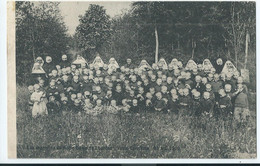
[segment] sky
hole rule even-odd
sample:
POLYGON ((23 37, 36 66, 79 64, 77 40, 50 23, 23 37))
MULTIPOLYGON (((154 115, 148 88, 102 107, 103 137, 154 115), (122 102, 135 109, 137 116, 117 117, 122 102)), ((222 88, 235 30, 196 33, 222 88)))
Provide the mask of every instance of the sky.
POLYGON ((69 1, 71 2, 61 2, 59 6, 60 10, 61 10, 61 14, 64 18, 64 21, 67 27, 68 27, 68 31, 70 35, 73 35, 77 26, 79 23, 79 15, 84 15, 85 12, 88 8, 90 4, 95 4, 99 5, 104 6, 104 10, 105 8, 107 13, 110 17, 113 17, 120 14, 125 10, 130 9, 131 5, 131 3, 130 1, 118 2, 120 1, 107 2, 109 1, 97 2, 90 2, 92 1, 84 2, 73 2, 69 1))

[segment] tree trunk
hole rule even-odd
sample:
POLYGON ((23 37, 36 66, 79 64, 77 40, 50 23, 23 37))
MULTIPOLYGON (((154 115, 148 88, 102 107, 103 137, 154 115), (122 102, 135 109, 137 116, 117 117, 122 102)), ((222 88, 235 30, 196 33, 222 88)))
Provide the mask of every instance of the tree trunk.
POLYGON ((158 61, 158 53, 159 45, 158 36, 157 27, 155 24, 155 34, 156 44, 155 57, 155 63, 159 62, 158 61))
POLYGON ((238 50, 237 45, 237 40, 235 28, 235 9, 234 5, 235 5, 233 2, 232 7, 232 25, 233 39, 234 50, 235 58, 235 65, 237 68, 238 60, 238 55, 237 48, 238 50))
POLYGON ((196 40, 195 42, 192 38, 192 60, 194 58, 194 54, 196 46, 196 40))
POLYGON ((248 57, 248 46, 250 38, 249 33, 247 30, 246 36, 245 49, 245 56, 244 69, 246 69, 248 57))

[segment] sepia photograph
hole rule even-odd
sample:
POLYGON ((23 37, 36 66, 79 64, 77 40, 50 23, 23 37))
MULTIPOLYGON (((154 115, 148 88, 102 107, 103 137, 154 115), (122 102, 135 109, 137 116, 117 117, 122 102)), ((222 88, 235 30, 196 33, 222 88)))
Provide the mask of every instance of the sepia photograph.
POLYGON ((14 1, 15 23, 15 41, 11 44, 15 45, 15 72, 16 114, 12 117, 16 122, 16 158, 35 158, 48 159, 52 158, 107 159, 246 159, 257 159, 256 113, 256 1, 199 1, 182 2, 174 1, 14 1))

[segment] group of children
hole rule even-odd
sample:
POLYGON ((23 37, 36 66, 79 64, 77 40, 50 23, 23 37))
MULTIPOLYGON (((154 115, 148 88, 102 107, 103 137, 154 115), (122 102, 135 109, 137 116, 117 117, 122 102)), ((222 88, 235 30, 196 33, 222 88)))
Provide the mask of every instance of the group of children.
POLYGON ((245 119, 248 115, 247 89, 240 74, 231 61, 226 61, 225 64, 221 58, 216 60, 215 66, 213 66, 209 59, 205 59, 202 64, 196 64, 193 60, 189 60, 185 67, 181 61, 174 59, 168 64, 163 58, 150 66, 146 60, 142 60, 139 66, 133 65, 131 59, 127 59, 126 64, 120 67, 115 59, 111 58, 108 64, 104 63, 100 56, 96 57, 92 64, 88 64, 83 57, 79 56, 72 63, 68 61, 67 56, 63 55, 59 64, 54 64, 51 57, 47 56, 45 61, 40 57, 37 58, 33 66, 32 75, 34 82, 28 88, 31 94, 30 102, 33 118, 39 115, 52 114, 66 114, 70 112, 80 113, 84 112, 91 115, 97 115, 106 112, 115 114, 120 111, 137 113, 154 111, 159 112, 173 112, 180 115, 193 116, 201 117, 200 115, 221 117, 225 118, 230 117, 234 114, 236 119, 245 119))

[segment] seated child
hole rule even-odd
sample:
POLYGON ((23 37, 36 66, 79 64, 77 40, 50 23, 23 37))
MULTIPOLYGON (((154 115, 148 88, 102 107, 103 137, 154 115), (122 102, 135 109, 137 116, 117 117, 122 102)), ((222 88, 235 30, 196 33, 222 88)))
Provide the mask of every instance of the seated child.
POLYGON ((119 110, 118 106, 117 105, 116 100, 111 100, 111 103, 109 107, 108 108, 108 112, 113 114, 117 114, 119 110))
POLYGON ((156 95, 156 99, 154 103, 154 107, 155 111, 164 111, 165 107, 166 107, 166 103, 165 100, 162 99, 162 95, 161 92, 157 92, 156 95))
POLYGON ((96 105, 93 110, 93 115, 96 116, 102 113, 103 111, 102 100, 98 99, 96 101, 96 105))
POLYGON ((125 113, 130 111, 131 106, 128 104, 127 99, 123 99, 122 102, 123 106, 120 108, 124 111, 122 112, 126 112, 125 113))
POLYGON ((176 114, 178 114, 178 105, 179 107, 178 102, 178 95, 174 93, 173 94, 172 92, 171 97, 168 102, 168 107, 170 112, 172 112, 176 114))
POLYGON ((201 107, 203 115, 207 115, 205 116, 209 115, 212 116, 213 109, 214 103, 210 98, 210 93, 208 92, 204 92, 203 94, 203 98, 201 102, 201 107))
POLYGON ((138 101, 135 99, 133 99, 132 102, 132 104, 130 108, 130 112, 137 113, 139 112, 138 101))
POLYGON ((90 99, 88 98, 87 97, 84 101, 84 107, 83 108, 87 114, 91 114, 93 111, 93 104, 92 104, 90 99))

